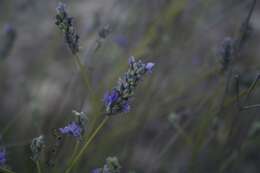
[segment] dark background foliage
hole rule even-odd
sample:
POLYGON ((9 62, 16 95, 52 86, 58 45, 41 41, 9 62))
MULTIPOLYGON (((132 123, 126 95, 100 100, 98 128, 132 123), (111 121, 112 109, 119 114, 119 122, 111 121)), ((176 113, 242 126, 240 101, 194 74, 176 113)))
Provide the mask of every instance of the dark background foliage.
MULTIPOLYGON (((6 42, 6 33, 4 29, 7 24, 15 29, 15 37, 5 56, 0 57, 0 122, 1 144, 7 149, 8 166, 17 172, 35 172, 35 167, 30 158, 29 146, 32 138, 44 134, 48 140, 46 151, 53 142, 52 129, 64 126, 72 117, 71 110, 84 110, 89 117, 89 134, 102 118, 96 109, 102 108, 103 93, 115 86, 118 78, 127 68, 128 57, 132 56, 157 63, 154 72, 143 79, 134 96, 132 108, 129 113, 112 117, 109 122, 97 137, 87 151, 75 172, 89 172, 93 168, 103 166, 106 156, 118 156, 123 168, 121 172, 152 173, 213 172, 256 173, 260 171, 260 150, 259 122, 259 109, 239 110, 236 105, 236 95, 234 75, 240 74, 240 90, 245 91, 254 80, 259 71, 260 65, 258 55, 259 51, 260 17, 260 3, 256 4, 250 23, 251 30, 243 46, 232 60, 232 71, 221 71, 221 58, 219 53, 223 40, 228 37, 235 39, 240 36, 240 29, 250 9, 253 0, 91 0, 65 1, 69 12, 75 19, 81 47, 80 56, 89 70, 93 91, 86 91, 80 75, 62 35, 55 25, 56 7, 59 1, 47 0, 42 1, 24 0, 0 0, 0 5, 1 49, 6 42), (108 24, 111 28, 111 32, 106 39, 99 40, 98 32, 108 24), (94 53, 94 50, 98 39, 100 48, 94 53), (94 101, 90 99, 91 93, 96 96, 94 101), (227 80, 230 81, 226 92, 227 80)), ((68 137, 55 158, 57 170, 62 171, 65 167, 76 141, 68 137)), ((259 87, 257 85, 247 104, 260 103, 259 87)), ((45 168, 45 172, 51 172, 52 168, 45 168)))

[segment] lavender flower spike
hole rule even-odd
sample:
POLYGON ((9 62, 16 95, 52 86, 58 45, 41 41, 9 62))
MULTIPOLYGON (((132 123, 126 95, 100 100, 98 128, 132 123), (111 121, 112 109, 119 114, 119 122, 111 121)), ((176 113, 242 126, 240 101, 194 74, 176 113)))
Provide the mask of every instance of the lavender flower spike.
POLYGON ((0 166, 2 166, 6 164, 6 153, 5 149, 1 149, 0 152, 0 166))
POLYGON ((82 129, 76 122, 72 122, 70 123, 66 126, 63 128, 59 128, 59 131, 63 134, 68 134, 78 138, 80 138, 83 130, 82 129))
POLYGON ((40 159, 41 153, 45 145, 44 137, 45 136, 41 135, 40 136, 33 139, 30 146, 32 154, 31 159, 36 162, 37 161, 40 159))
POLYGON ((57 10, 56 21, 55 23, 58 27, 64 34, 66 42, 68 45, 68 46, 73 54, 77 54, 79 51, 79 36, 76 31, 75 26, 73 22, 73 18, 69 16, 66 10, 66 5, 60 2, 57 7, 56 10, 57 10))
POLYGON ((137 86, 140 80, 147 72, 151 74, 153 67, 154 69, 155 64, 151 62, 147 63, 143 63, 141 60, 137 60, 133 57, 130 57, 128 62, 129 64, 129 68, 127 72, 118 80, 118 85, 112 89, 112 91, 106 93, 103 100, 104 102, 105 107, 105 111, 107 115, 113 115, 122 112, 129 112, 130 110, 130 104, 129 99, 133 96, 134 92, 134 90, 137 86))

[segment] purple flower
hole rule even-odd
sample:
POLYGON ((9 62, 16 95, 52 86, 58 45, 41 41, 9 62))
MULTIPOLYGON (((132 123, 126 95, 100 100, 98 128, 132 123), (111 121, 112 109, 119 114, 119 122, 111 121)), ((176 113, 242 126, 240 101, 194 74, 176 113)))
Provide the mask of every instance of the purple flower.
POLYGON ((1 166, 5 165, 6 161, 6 153, 4 149, 1 149, 0 152, 0 166, 1 166))
POLYGON ((63 128, 59 128, 60 132, 63 134, 69 134, 75 137, 79 137, 77 138, 81 137, 82 132, 82 128, 75 122, 72 122, 68 124, 68 125, 63 128))
POLYGON ((126 73, 118 80, 118 84, 111 92, 107 92, 105 95, 103 100, 105 104, 106 112, 107 115, 114 115, 121 112, 129 112, 130 110, 130 106, 129 102, 130 98, 134 96, 134 90, 137 86, 142 77, 143 76, 147 73, 151 73, 153 68, 155 64, 151 62, 147 63, 143 63, 142 60, 136 60, 133 56, 131 57, 130 57, 128 61, 129 67, 126 73))
POLYGON ((150 73, 151 73, 153 68, 155 64, 155 63, 150 62, 146 64, 145 69, 150 73))
POLYGON ((114 88, 111 92, 107 92, 104 97, 103 101, 104 101, 106 107, 110 107, 111 106, 118 100, 119 96, 119 92, 115 89, 114 88))

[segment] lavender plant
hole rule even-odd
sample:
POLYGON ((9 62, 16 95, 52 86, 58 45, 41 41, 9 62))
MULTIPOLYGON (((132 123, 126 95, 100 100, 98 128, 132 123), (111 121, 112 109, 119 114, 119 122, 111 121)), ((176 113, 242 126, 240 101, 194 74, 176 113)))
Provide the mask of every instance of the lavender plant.
MULTIPOLYGON (((103 119, 96 129, 88 129, 89 134, 86 134, 86 127, 92 128, 88 126, 88 118, 84 112, 73 111, 76 118, 70 121, 66 125, 62 125, 53 130, 54 144, 50 145, 49 150, 57 160, 59 151, 63 149, 63 137, 72 137, 67 142, 76 142, 76 146, 73 153, 68 160, 68 165, 61 160, 61 164, 67 166, 66 173, 71 173, 84 155, 88 147, 93 141, 100 130, 104 127, 108 120, 120 115, 128 113, 133 109, 131 104, 137 88, 146 75, 152 73, 155 63, 151 62, 146 63, 141 60, 131 57, 128 63, 129 67, 124 74, 120 77, 115 86, 104 94, 101 111, 103 119)), ((75 19, 68 14, 65 3, 59 3, 57 8, 56 23, 57 27, 64 35, 65 40, 70 52, 74 55, 82 73, 83 73, 83 80, 86 80, 86 67, 80 61, 79 55, 81 49, 79 44, 80 38, 75 26, 75 19)), ((221 59, 221 66, 224 73, 232 71, 232 62, 237 59, 239 53, 242 46, 252 30, 249 20, 253 10, 250 10, 250 15, 243 24, 238 38, 232 37, 225 37, 222 43, 219 51, 219 55, 221 59)), ((193 153, 195 159, 199 160, 196 154, 201 152, 199 150, 209 144, 207 140, 213 139, 205 135, 212 132, 207 130, 209 129, 211 118, 220 114, 218 111, 214 112, 214 103, 204 103, 208 101, 202 100, 197 107, 205 107, 212 104, 212 108, 208 109, 202 119, 197 118, 199 122, 198 132, 193 141, 188 143, 195 148, 193 153)), ((160 167, 159 160, 162 160, 162 155, 169 153, 171 147, 177 140, 178 136, 186 137, 184 132, 194 128, 190 122, 195 123, 194 119, 190 118, 187 124, 185 123, 183 128, 178 131, 178 126, 183 124, 180 124, 177 116, 172 114, 168 119, 176 129, 175 135, 169 140, 167 139, 166 144, 160 152, 155 158, 149 158, 149 163, 160 167), (151 162, 152 159, 156 160, 151 162)), ((158 17, 157 22, 150 21, 151 25, 155 26, 155 32, 147 32, 153 37, 152 42, 161 41, 155 38, 157 31, 170 31, 169 27, 172 23, 171 16, 175 15, 180 16, 179 20, 183 17, 188 18, 184 15, 179 15, 181 13, 185 14, 185 10, 181 11, 181 8, 187 1, 178 0, 174 3, 174 9, 167 10, 167 15, 161 17, 166 18, 167 22, 171 21, 169 25, 165 25, 163 21, 160 21, 161 16, 158 17)), ((40 165, 40 158, 45 144, 43 135, 33 139, 31 145, 32 156, 31 158, 37 165, 38 173, 41 172, 40 165)), ((121 165, 116 157, 108 157, 104 165, 99 168, 93 170, 92 173, 117 173, 121 172, 121 165)), ((111 28, 105 26, 97 33, 98 37, 96 50, 100 47, 100 43, 110 35, 111 28)), ((4 149, 0 151, 0 172, 12 172, 4 169, 6 165, 6 152, 4 149)), ((95 114, 101 109, 96 108, 92 102, 97 100, 101 102, 102 97, 95 100, 90 98, 90 109, 95 117, 99 117, 95 114)), ((237 75, 237 102, 240 109, 248 108, 250 107, 241 105, 238 97, 245 92, 239 92, 239 79, 237 75)), ((124 48, 127 44, 126 38, 117 38, 120 40, 114 40, 124 48)), ((167 34, 161 36, 165 43, 169 39, 167 34)), ((257 80, 251 85, 249 95, 256 84, 257 80)), ((183 105, 182 100, 187 98, 185 94, 185 98, 178 99, 178 104, 183 105)), ((91 95, 95 91, 91 88, 86 92, 91 95)), ((169 136, 160 129, 160 136, 169 136)), ((224 103, 225 107, 233 104, 232 99, 228 104, 224 103)), ((163 172, 161 171, 154 171, 152 165, 149 172, 163 172)), ((58 172, 59 167, 55 167, 53 172, 58 172)), ((197 115, 199 113, 198 108, 193 113, 197 115)), ((200 172, 192 168, 190 172, 200 172)), ((166 100, 170 100, 173 96, 169 95, 166 100)), ((7 28, 4 33, 7 34, 10 30, 7 28)), ((145 41, 145 45, 150 42, 150 39, 145 41)), ((228 133, 233 134, 233 127, 228 133)), ((218 92, 211 95, 215 98, 218 92)), ((200 167, 194 162, 195 168, 200 167)), ((59 155, 66 161, 63 155, 59 155)), ((155 47, 152 43, 150 47, 155 47)), ((214 147, 218 145, 216 141, 214 147)), ((260 105, 252 105, 255 107, 260 105)), ((222 146, 226 147, 226 143, 222 146)), ((161 46, 166 46, 166 43, 161 46)), ((258 74, 257 79, 260 78, 258 74)), ((66 146, 65 149, 70 148, 66 146)), ((1 56, 1 48, 0 53, 1 56)))
POLYGON ((69 15, 66 9, 66 5, 65 4, 60 2, 57 7, 56 10, 57 12, 56 17, 56 21, 55 23, 59 30, 64 33, 65 41, 75 58, 75 62, 76 64, 79 68, 85 85, 89 92, 90 91, 91 93, 92 90, 88 74, 86 67, 82 64, 81 60, 78 54, 80 49, 79 46, 79 38, 80 38, 76 30, 74 19, 74 18, 69 15))
MULTIPOLYGON (((137 86, 143 75, 147 73, 151 73, 153 68, 155 64, 151 62, 147 63, 144 63, 140 60, 137 61, 133 56, 129 60, 129 68, 127 72, 119 80, 117 86, 112 89, 112 91, 106 93, 103 100, 104 101, 105 113, 106 117, 104 119, 85 143, 81 150, 79 152, 73 159, 66 171, 66 173, 69 173, 77 162, 79 161, 88 146, 100 130, 104 126, 107 121, 109 116, 117 114, 122 112, 126 112, 130 111, 130 99, 134 94, 134 90, 137 86)), ((65 39, 72 53, 75 55, 77 64, 79 65, 80 69, 83 74, 83 79, 86 80, 85 67, 81 63, 79 58, 77 54, 79 51, 79 37, 75 30, 73 22, 73 18, 68 15, 65 4, 59 3, 58 8, 57 6, 56 24, 59 28, 65 35, 65 39)), ((75 122, 71 122, 63 128, 60 128, 59 131, 63 134, 69 134, 77 138, 81 138, 83 130, 82 124, 75 122)), ((110 28, 106 27, 99 32, 100 39, 105 39, 110 32, 110 28)), ((89 81, 84 82, 89 86, 89 81)))
POLYGON ((92 141, 100 130, 102 129, 108 120, 111 115, 115 115, 123 112, 127 112, 130 111, 130 104, 129 102, 131 97, 133 97, 134 93, 134 89, 138 86, 139 82, 146 73, 152 73, 152 71, 155 65, 156 64, 151 62, 145 63, 144 64, 141 60, 137 60, 133 57, 132 56, 129 60, 129 68, 127 72, 118 80, 118 85, 115 87, 109 92, 105 93, 105 95, 103 99, 104 103, 105 111, 105 117, 103 120, 95 130, 90 136, 82 148, 72 161, 68 168, 67 167, 66 173, 69 173, 75 165, 78 162, 85 152, 87 148, 92 141))

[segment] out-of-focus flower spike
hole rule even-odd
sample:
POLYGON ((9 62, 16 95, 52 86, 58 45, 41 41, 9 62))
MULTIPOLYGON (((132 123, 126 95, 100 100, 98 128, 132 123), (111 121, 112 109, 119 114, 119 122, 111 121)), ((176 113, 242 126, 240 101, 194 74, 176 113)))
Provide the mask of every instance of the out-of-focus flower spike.
POLYGON ((65 39, 70 49, 73 54, 77 54, 79 51, 79 36, 76 32, 75 25, 72 17, 69 16, 66 10, 66 6, 65 4, 60 2, 57 7, 56 9, 57 13, 56 17, 56 21, 55 23, 62 32, 64 32, 65 39))
POLYGON ((4 166, 6 163, 6 159, 7 161, 6 156, 6 150, 2 148, 1 150, 0 148, 0 166, 4 166))
POLYGON ((40 136, 35 138, 34 138, 31 143, 31 146, 30 146, 32 154, 31 159, 35 162, 37 162, 40 158, 41 153, 45 145, 45 143, 43 135, 40 136))

